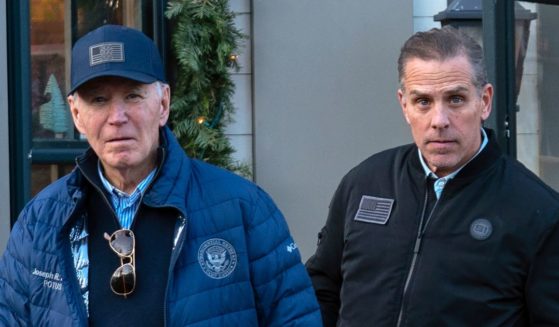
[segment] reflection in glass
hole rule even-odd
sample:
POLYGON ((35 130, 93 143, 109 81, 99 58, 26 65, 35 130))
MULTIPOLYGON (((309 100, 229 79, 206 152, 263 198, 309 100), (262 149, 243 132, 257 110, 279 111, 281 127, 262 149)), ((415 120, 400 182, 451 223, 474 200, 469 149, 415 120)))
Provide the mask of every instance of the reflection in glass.
MULTIPOLYGON (((559 112, 555 99, 559 89, 559 36, 557 32, 559 28, 559 6, 540 4, 529 2, 518 2, 524 7, 537 13, 537 19, 533 21, 529 31, 528 45, 517 103, 519 110, 517 114, 517 158, 552 187, 559 191, 559 128, 559 112)), ((517 50, 520 42, 524 39, 517 36, 517 50)), ((521 81, 517 77, 517 82, 521 81)))
POLYGON ((65 35, 64 31, 65 5, 65 0, 32 0, 30 6, 30 14, 31 22, 30 31, 31 53, 31 101, 33 138, 43 139, 47 138, 58 139, 74 139, 74 131, 64 97, 65 89, 65 35), (63 83, 61 88, 59 82, 63 83))
POLYGON ((32 164, 31 191, 31 196, 34 196, 45 187, 63 176, 71 172, 74 167, 74 164, 58 165, 54 164, 50 165, 32 164))

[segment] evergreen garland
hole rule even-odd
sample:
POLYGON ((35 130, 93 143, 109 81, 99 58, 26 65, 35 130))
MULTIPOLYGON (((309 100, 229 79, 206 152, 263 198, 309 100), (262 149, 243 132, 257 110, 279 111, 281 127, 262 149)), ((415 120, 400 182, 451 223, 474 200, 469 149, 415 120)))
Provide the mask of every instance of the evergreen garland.
POLYGON ((236 52, 241 40, 245 37, 234 25, 234 15, 228 7, 228 0, 177 0, 169 2, 165 16, 173 21, 172 45, 178 64, 170 116, 171 126, 180 143, 190 157, 200 159, 248 177, 251 171, 248 165, 234 162, 231 156, 234 150, 224 133, 224 126, 231 121, 230 117, 234 110, 231 100, 235 88, 230 75, 230 69, 238 69, 236 52))

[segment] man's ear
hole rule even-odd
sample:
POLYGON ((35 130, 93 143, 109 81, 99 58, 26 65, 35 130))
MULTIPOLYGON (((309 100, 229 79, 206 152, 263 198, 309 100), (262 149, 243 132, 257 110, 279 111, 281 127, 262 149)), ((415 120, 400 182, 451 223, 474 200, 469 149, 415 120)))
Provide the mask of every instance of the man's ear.
POLYGON ((481 117, 484 122, 488 117, 489 117, 492 110, 492 102, 493 94, 494 90, 492 84, 489 83, 484 86, 482 93, 481 102, 482 100, 482 108, 481 117))
POLYGON ((170 101, 171 97, 170 93, 170 89, 169 85, 165 84, 161 84, 162 90, 162 94, 160 102, 160 111, 159 126, 162 127, 167 123, 170 111, 170 101))
POLYGON ((407 112, 407 106, 406 99, 404 93, 401 89, 398 89, 397 94, 398 101, 402 109, 403 114, 405 119, 408 124, 410 123, 409 120, 407 112))
POLYGON ((80 133, 85 134, 85 132, 83 122, 80 115, 80 112, 77 105, 78 103, 77 94, 75 93, 73 94, 68 96, 67 99, 71 113, 74 124, 76 128, 80 133))

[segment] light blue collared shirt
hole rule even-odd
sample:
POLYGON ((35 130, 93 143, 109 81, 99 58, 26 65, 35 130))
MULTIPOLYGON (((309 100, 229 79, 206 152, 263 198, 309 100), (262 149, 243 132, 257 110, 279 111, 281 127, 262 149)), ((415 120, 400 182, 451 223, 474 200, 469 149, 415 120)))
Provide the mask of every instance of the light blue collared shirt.
POLYGON ((463 165, 448 175, 444 177, 440 178, 434 173, 430 169, 424 160, 420 150, 418 149, 418 153, 421 164, 426 174, 425 179, 430 177, 435 179, 434 186, 434 190, 438 200, 439 199, 448 181, 452 179, 458 174, 460 170, 472 160, 479 155, 479 154, 486 146, 488 142, 488 138, 486 133, 482 127, 481 129, 482 137, 482 141, 481 145, 479 149, 474 156, 463 165))
POLYGON ((111 201, 117 217, 122 228, 126 229, 130 229, 136 212, 140 204, 142 196, 145 191, 155 176, 156 169, 152 170, 149 175, 142 180, 131 194, 126 193, 113 186, 104 176, 100 162, 98 164, 98 172, 102 183, 111 196, 111 201))

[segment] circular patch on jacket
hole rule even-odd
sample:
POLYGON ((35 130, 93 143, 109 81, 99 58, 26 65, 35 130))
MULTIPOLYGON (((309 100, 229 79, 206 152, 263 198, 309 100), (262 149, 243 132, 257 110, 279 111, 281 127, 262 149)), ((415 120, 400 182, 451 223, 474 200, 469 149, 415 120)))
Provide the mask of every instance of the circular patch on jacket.
POLYGON ((473 238, 477 240, 485 240, 489 238, 491 236, 493 229, 491 222, 487 219, 483 218, 480 218, 473 221, 470 226, 470 233, 473 238))
POLYGON ((215 279, 221 279, 230 275, 234 270, 237 264, 237 255, 233 246, 228 242, 222 239, 212 238, 203 242, 198 251, 198 260, 203 272, 209 277, 215 279))

